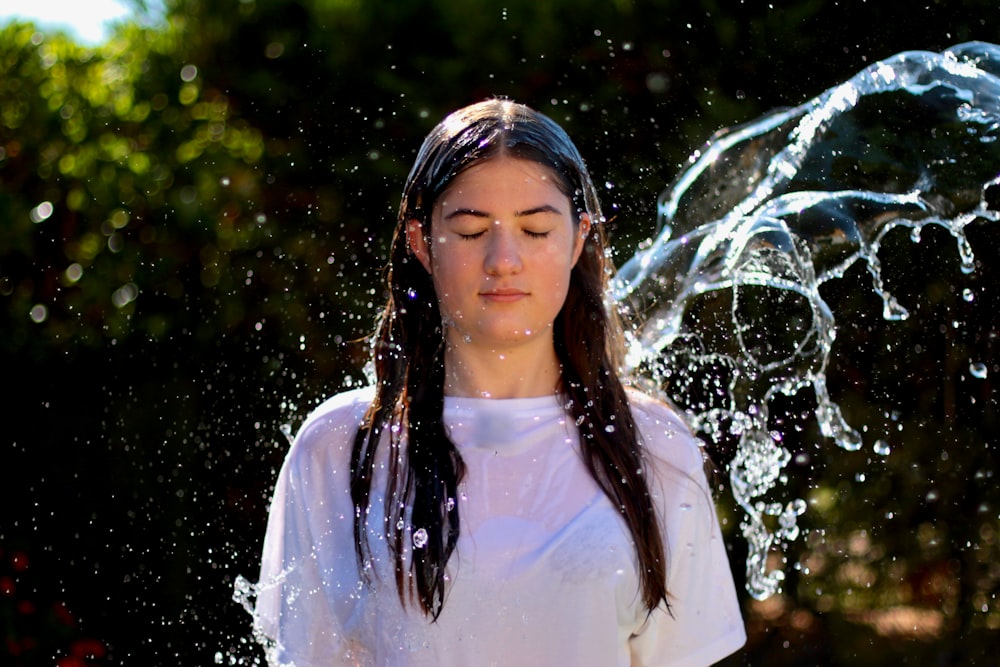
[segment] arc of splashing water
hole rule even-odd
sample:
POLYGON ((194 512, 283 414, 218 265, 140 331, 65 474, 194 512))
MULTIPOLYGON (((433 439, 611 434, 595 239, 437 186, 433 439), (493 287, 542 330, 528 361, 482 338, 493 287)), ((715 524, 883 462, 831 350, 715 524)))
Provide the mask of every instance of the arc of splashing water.
POLYGON ((688 168, 658 200, 659 233, 620 268, 611 297, 635 324, 625 363, 665 389, 685 373, 671 361, 671 348, 684 341, 704 366, 722 366, 731 372, 720 388, 725 399, 689 410, 697 429, 710 432, 725 418, 740 441, 729 471, 732 493, 746 515, 740 527, 748 542, 747 587, 752 596, 762 600, 780 589, 783 571, 768 569, 767 558, 776 541, 794 541, 799 535, 798 519, 807 509, 801 498, 784 504, 767 501, 791 455, 768 429, 768 408, 773 397, 811 388, 816 398, 815 415, 822 434, 850 452, 863 446, 860 434, 848 424, 826 388, 826 373, 836 332, 836 320, 818 290, 822 283, 839 278, 859 260, 865 262, 874 290, 882 299, 885 320, 905 319, 909 314, 885 288, 878 252, 884 237, 895 228, 910 228, 916 240, 922 227, 932 223, 947 229, 956 240, 963 273, 975 270, 975 259, 964 229, 976 220, 997 222, 1000 199, 1000 46, 974 41, 940 53, 906 52, 875 64, 809 102, 719 134, 693 156, 688 168), (759 287, 808 305, 809 315, 793 345, 770 358, 759 353, 745 335, 753 327, 742 321, 736 305, 742 291, 759 287), (696 297, 723 290, 732 291, 732 351, 707 350, 698 331, 690 331, 684 319, 696 297), (866 107, 878 121, 893 116, 893 104, 912 105, 944 128, 933 150, 916 150, 899 163, 877 154, 903 152, 926 141, 911 122, 889 138, 863 113, 866 107), (859 173, 858 165, 884 167, 887 173, 881 182, 859 173), (777 528, 771 532, 764 523, 767 516, 777 517, 777 528))

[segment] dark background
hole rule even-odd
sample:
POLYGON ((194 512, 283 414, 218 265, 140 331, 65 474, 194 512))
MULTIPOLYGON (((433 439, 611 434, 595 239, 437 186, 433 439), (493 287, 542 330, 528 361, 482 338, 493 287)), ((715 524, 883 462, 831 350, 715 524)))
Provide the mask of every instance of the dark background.
MULTIPOLYGON (((551 115, 574 137, 600 184, 619 263, 655 229, 655 199, 713 132, 810 98, 881 58, 912 48, 937 51, 967 40, 1000 41, 994 1, 914 3, 517 0, 507 1, 167 0, 166 14, 148 26, 123 23, 109 43, 92 50, 20 23, 0 29, 0 361, 4 424, 0 452, 0 664, 252 664, 262 660, 250 637, 249 617, 230 597, 237 574, 255 579, 270 490, 287 446, 285 435, 319 399, 358 381, 376 305, 382 301, 381 271, 403 180, 423 136, 447 111, 488 96, 507 95, 551 115)), ((786 444, 795 454, 787 494, 809 499, 808 535, 787 547, 785 592, 762 603, 744 599, 750 642, 728 665, 994 665, 999 646, 1000 496, 996 490, 998 251, 997 232, 982 224, 969 232, 980 261, 974 274, 961 274, 952 237, 929 228, 921 244, 890 238, 882 254, 893 292, 914 313, 907 322, 887 324, 863 269, 856 267, 823 294, 842 317, 829 386, 851 424, 865 425, 863 451, 847 454, 819 437, 803 397, 787 400, 786 444), (987 364, 986 379, 970 374, 970 360, 987 364), (889 457, 872 452, 877 438, 892 445, 889 457)), ((745 551, 735 511, 720 502, 738 579, 745 551)))

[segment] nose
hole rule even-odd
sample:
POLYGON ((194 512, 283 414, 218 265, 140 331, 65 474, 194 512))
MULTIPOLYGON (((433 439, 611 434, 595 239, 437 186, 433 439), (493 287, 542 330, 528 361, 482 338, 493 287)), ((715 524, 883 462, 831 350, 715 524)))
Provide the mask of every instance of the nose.
POLYGON ((498 221, 494 225, 494 229, 487 236, 487 251, 484 263, 485 272, 489 275, 505 275, 519 272, 522 267, 521 250, 514 234, 498 221))

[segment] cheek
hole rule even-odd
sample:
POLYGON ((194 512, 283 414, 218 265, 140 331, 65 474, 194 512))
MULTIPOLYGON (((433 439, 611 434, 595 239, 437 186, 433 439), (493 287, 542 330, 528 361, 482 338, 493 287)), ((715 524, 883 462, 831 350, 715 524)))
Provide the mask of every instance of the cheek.
POLYGON ((432 275, 437 282, 448 283, 457 280, 469 273, 471 263, 459 253, 452 252, 445 254, 440 252, 432 261, 432 275))
POLYGON ((431 275, 440 307, 447 312, 461 305, 455 302, 461 298, 464 288, 475 283, 475 278, 470 271, 470 263, 452 254, 447 256, 438 256, 432 262, 432 270, 431 275))
POLYGON ((567 248, 560 244, 559 246, 550 246, 536 256, 539 268, 550 275, 554 278, 568 283, 570 272, 575 264, 572 249, 567 252, 567 248))

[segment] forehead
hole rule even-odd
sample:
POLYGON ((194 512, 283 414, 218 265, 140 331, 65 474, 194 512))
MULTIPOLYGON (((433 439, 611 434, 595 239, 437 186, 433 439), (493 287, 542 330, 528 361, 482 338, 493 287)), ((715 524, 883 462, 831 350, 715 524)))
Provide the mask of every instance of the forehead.
POLYGON ((466 200, 470 198, 495 199, 519 199, 535 197, 566 199, 559 176, 552 168, 534 161, 504 156, 481 161, 463 171, 455 177, 439 198, 437 204, 444 205, 457 199, 466 200))

